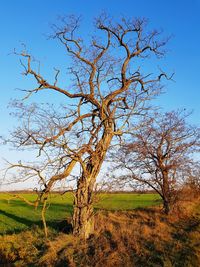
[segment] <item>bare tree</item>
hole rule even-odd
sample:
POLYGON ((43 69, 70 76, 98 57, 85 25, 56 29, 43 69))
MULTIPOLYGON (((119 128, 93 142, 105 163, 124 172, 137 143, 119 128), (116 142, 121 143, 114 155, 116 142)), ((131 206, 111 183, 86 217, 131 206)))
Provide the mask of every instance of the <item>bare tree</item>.
POLYGON ((200 162, 198 161, 197 161, 192 164, 186 165, 185 171, 184 174, 184 179, 183 194, 185 198, 189 198, 190 199, 200 197, 200 162))
POLYGON ((173 111, 163 114, 155 113, 149 118, 142 121, 139 129, 133 133, 131 140, 123 146, 114 156, 117 163, 116 169, 121 169, 121 182, 138 182, 156 191, 161 197, 163 201, 163 207, 166 214, 168 214, 173 203, 174 203, 178 189, 181 184, 183 185, 183 180, 188 176, 188 172, 194 165, 194 154, 199 150, 199 130, 198 128, 187 125, 186 118, 189 115, 182 111, 173 111))
POLYGON ((145 62, 152 56, 161 57, 166 53, 163 49, 168 39, 160 40, 160 32, 154 30, 149 32, 146 28, 147 23, 145 19, 128 19, 122 18, 119 22, 115 22, 104 14, 95 20, 96 36, 84 41, 78 34, 80 19, 73 16, 61 19, 61 26, 53 25, 54 33, 52 38, 58 41, 66 49, 66 56, 70 56, 71 64, 68 74, 72 84, 67 88, 63 87, 59 82, 60 70, 55 69, 54 82, 48 81, 37 69, 31 55, 26 50, 19 53, 21 57, 21 63, 24 68, 24 74, 33 78, 36 82, 36 87, 26 91, 25 99, 29 98, 35 93, 52 91, 63 96, 65 103, 61 106, 33 104, 29 105, 17 102, 13 105, 17 108, 16 114, 23 120, 23 124, 13 132, 11 142, 21 149, 31 148, 38 151, 37 163, 27 163, 11 164, 10 168, 17 168, 21 169, 20 175, 26 179, 37 176, 42 187, 40 197, 45 206, 49 193, 57 183, 69 178, 76 165, 80 170, 76 176, 77 184, 74 201, 73 228, 73 234, 86 238, 94 231, 94 225, 92 201, 94 185, 109 147, 119 141, 125 135, 129 133, 132 126, 131 120, 137 115, 145 114, 149 108, 148 101, 159 94, 162 88, 160 81, 162 77, 168 78, 165 73, 159 70, 157 76, 146 72, 145 62))

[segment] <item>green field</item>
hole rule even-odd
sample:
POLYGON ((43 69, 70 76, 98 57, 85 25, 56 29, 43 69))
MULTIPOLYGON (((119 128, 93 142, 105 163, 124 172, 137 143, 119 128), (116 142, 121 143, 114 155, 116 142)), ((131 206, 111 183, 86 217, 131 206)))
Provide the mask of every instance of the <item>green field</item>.
MULTIPOLYGON (((41 225, 41 218, 40 207, 36 210, 31 206, 19 199, 9 199, 13 196, 10 194, 0 193, 0 234, 15 233, 19 232, 28 228, 34 225, 41 225)), ((106 210, 129 210, 140 207, 145 207, 160 204, 160 199, 158 195, 154 194, 131 194, 125 193, 107 194, 99 194, 95 202, 95 210, 103 209, 106 210)), ((73 199, 72 194, 68 193, 63 195, 53 194, 50 199, 46 215, 46 218, 48 226, 54 228, 58 227, 59 223, 63 221, 66 218, 72 216, 73 204, 73 199)), ((34 201, 36 199, 36 195, 32 194, 23 194, 21 195, 30 201, 34 201)))

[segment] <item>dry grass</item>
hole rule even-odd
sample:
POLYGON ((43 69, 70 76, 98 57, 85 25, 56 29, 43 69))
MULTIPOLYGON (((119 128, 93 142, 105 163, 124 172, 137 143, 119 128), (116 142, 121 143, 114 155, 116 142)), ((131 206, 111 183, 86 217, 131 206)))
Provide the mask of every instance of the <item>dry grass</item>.
POLYGON ((0 251, 2 264, 11 263, 9 266, 46 266, 95 267, 109 267, 150 266, 154 267, 158 266, 171 267, 169 266, 194 267, 200 267, 200 204, 196 202, 185 202, 176 206, 172 214, 168 216, 162 214, 158 208, 139 209, 129 212, 100 212, 96 214, 95 235, 85 242, 73 237, 71 234, 55 233, 51 233, 51 239, 46 241, 38 228, 33 231, 29 231, 16 235, 1 237, 0 244, 0 251))
POLYGON ((41 249, 44 245, 43 241, 44 237, 43 231, 40 231, 42 230, 38 228, 34 228, 30 231, 24 231, 23 233, 19 234, 7 235, 0 237, 0 266, 27 266, 27 265, 36 263, 39 255, 40 255, 41 249))

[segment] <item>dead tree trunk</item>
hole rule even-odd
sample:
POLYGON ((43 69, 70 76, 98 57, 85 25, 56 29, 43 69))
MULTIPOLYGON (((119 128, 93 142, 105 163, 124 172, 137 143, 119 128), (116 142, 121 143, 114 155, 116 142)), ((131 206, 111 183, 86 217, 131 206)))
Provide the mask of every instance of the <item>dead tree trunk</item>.
POLYGON ((108 149, 110 145, 113 135, 111 131, 106 132, 101 139, 97 145, 94 152, 88 161, 84 172, 79 180, 77 185, 77 189, 74 200, 73 226, 73 234, 78 236, 86 240, 94 231, 93 200, 93 191, 95 183, 108 149))
POLYGON ((73 231, 74 235, 80 236, 81 238, 86 239, 94 232, 94 228, 93 207, 92 202, 93 186, 93 182, 88 183, 88 177, 86 177, 82 176, 78 183, 77 191, 76 192, 74 202, 73 224, 73 231))

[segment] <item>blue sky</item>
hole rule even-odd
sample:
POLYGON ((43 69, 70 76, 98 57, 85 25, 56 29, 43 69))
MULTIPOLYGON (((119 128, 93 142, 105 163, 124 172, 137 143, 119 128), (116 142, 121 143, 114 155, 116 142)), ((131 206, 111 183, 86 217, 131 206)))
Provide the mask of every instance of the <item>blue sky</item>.
MULTIPOLYGON (((174 35, 167 47, 169 51, 166 57, 162 62, 162 67, 170 72, 175 72, 175 82, 171 82, 167 83, 165 92, 157 101, 165 110, 169 110, 179 108, 185 108, 194 111, 190 122, 200 125, 199 121, 200 115, 200 92, 199 88, 200 70, 200 0, 150 0, 109 0, 97 1, 87 0, 83 1, 57 0, 0 0, 0 34, 1 38, 0 47, 0 74, 1 78, 0 87, 1 92, 0 105, 0 135, 5 134, 12 129, 14 121, 10 118, 7 106, 11 98, 22 98, 22 94, 14 89, 19 88, 30 88, 32 84, 21 75, 22 70, 18 58, 11 53, 14 48, 20 49, 20 43, 26 43, 28 48, 36 58, 40 59, 42 68, 49 76, 53 67, 61 64, 66 64, 63 52, 54 41, 49 41, 46 37, 50 32, 50 25, 56 22, 58 15, 72 14, 83 15, 83 33, 86 37, 90 31, 93 18, 103 11, 106 11, 117 19, 122 15, 129 17, 133 16, 138 17, 147 17, 150 22, 150 28, 162 29, 166 35, 174 35)), ((4 148, 0 147, 2 157, 8 157, 15 158, 14 152, 8 152, 8 148, 4 148)), ((46 96, 46 101, 53 101, 52 96, 46 96)))

